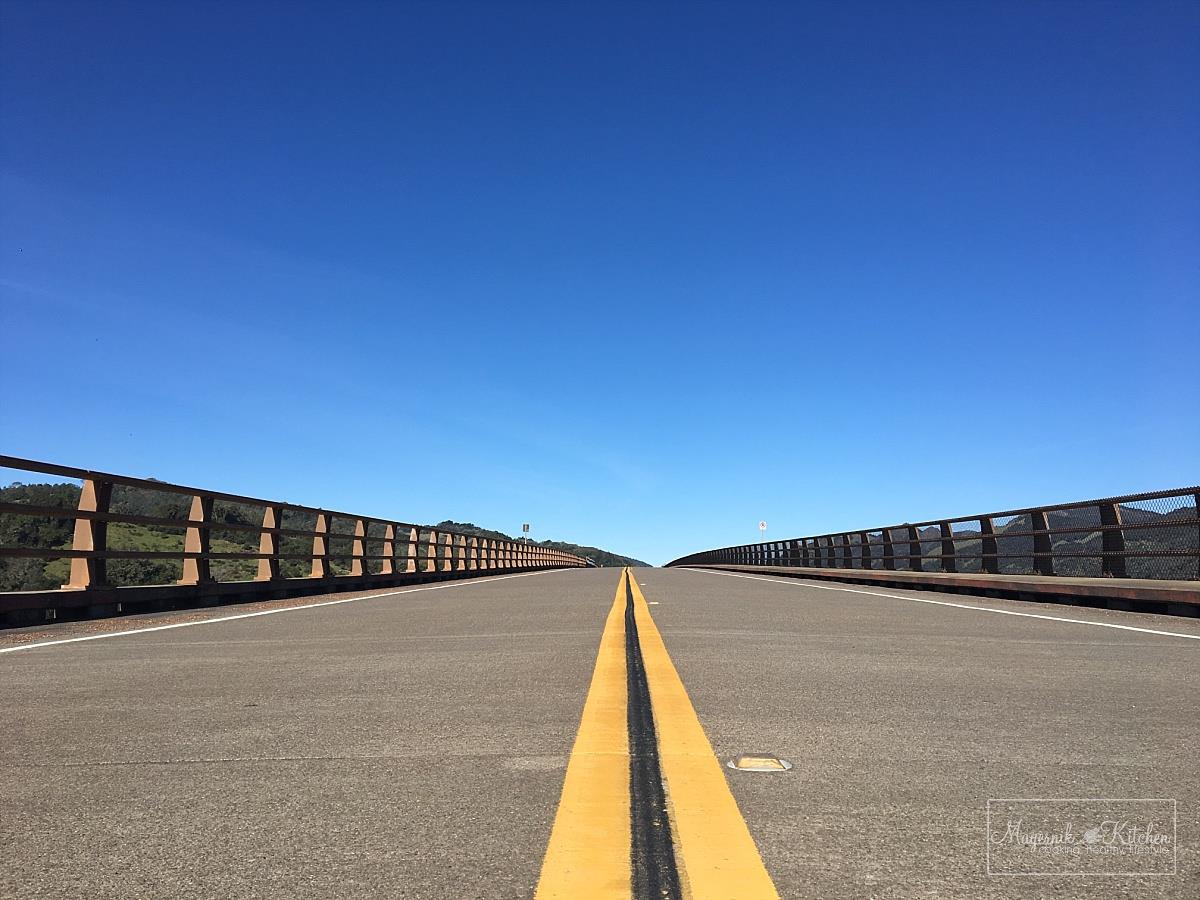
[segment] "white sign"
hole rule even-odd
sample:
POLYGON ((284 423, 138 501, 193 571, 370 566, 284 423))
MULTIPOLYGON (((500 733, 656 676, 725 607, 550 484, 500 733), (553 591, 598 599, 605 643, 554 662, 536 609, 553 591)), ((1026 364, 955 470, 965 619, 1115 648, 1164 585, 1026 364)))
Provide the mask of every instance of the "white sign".
POLYGON ((759 524, 759 530, 764 532, 767 528, 767 523, 764 521, 760 521, 759 524))

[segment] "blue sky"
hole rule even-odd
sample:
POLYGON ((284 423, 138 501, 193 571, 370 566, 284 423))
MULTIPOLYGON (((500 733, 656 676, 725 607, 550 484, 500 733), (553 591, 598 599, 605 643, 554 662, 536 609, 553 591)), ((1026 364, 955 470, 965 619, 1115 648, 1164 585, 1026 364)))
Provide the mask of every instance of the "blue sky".
POLYGON ((600 546, 659 563, 688 551, 754 539, 761 518, 775 538, 1196 483, 1200 440, 1200 165, 1200 7, 1193 3, 549 4, 4 3, 0 51, 0 449, 18 455, 411 521, 460 520, 600 546))

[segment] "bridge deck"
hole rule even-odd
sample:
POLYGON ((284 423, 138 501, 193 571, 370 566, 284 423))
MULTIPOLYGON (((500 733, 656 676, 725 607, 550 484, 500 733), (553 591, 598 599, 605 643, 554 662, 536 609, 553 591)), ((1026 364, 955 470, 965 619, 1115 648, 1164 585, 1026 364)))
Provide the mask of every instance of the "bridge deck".
MULTIPOLYGON (((0 896, 518 897, 534 892, 618 575, 617 570, 585 570, 451 583, 342 603, 243 617, 281 604, 75 624, 1 635, 0 664, 8 709, 0 752, 0 896), (34 643, 223 617, 226 621, 46 646, 34 643)), ((1200 784, 1193 758, 1200 733, 1200 621, 1130 613, 685 570, 634 571, 712 747, 722 759, 744 751, 770 751, 796 763, 784 774, 728 773, 728 783, 780 895, 793 897, 1023 896, 1058 891, 1074 896, 1178 897, 1200 893, 1200 784), (1179 876, 1022 879, 984 874, 984 804, 988 797, 1171 797, 1179 800, 1179 876)))

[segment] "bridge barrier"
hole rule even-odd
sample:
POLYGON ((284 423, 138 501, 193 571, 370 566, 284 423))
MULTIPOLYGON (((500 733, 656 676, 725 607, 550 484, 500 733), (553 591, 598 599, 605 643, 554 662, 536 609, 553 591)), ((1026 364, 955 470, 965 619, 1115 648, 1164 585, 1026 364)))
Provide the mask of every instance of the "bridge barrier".
POLYGON ((358 515, 1 455, 0 467, 78 480, 82 488, 76 508, 21 502, 0 502, 0 517, 15 516, 43 522, 73 521, 71 547, 0 546, 0 559, 69 560, 69 573, 59 589, 0 592, 0 626, 227 602, 241 602, 307 594, 356 591, 457 578, 587 566, 585 558, 524 541, 498 540, 468 533, 358 515), (158 542, 173 543, 160 529, 176 532, 178 549, 123 549, 110 546, 110 525, 153 527, 158 542), (136 579, 137 571, 124 560, 175 568, 173 583, 140 584, 109 577, 124 563, 123 580, 136 579), (151 494, 165 515, 149 515, 126 512, 135 491, 151 494))
POLYGON ((666 565, 747 570, 821 579, 1035 597, 1050 596, 1083 600, 1121 600, 1170 606, 1170 611, 1193 615, 1200 607, 1200 487, 1170 490, 795 538, 717 548, 683 556, 666 565))

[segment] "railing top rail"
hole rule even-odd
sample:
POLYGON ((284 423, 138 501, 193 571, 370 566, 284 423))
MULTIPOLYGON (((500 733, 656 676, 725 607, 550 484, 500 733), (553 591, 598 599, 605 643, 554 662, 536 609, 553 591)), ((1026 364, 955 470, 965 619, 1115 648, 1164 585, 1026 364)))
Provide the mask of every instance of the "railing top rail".
MULTIPOLYGON (((851 530, 792 537, 778 540, 715 547, 686 554, 666 564, 670 566, 683 560, 714 552, 736 550, 748 550, 767 547, 773 544, 787 544, 798 541, 822 540, 850 535, 881 533, 885 531, 894 532, 910 528, 921 529, 967 522, 977 522, 983 519, 1013 518, 1034 513, 1048 513, 1111 504, 1118 505, 1160 499, 1189 496, 1200 496, 1200 485, 1172 489, 1130 494, 1089 500, 1050 504, 980 514, 903 523, 871 528, 856 528, 851 530)), ((1051 529, 1046 533, 1073 532, 1079 529, 1051 529)), ((1140 527, 1141 523, 1125 523, 1122 528, 1133 529, 1140 527)), ((940 537, 921 538, 926 541, 940 540, 940 537)))
MULTIPOLYGON (((982 519, 1013 518, 1038 512, 1055 512, 1097 506, 1103 504, 1121 504, 1151 500, 1195 495, 1200 492, 1200 485, 1175 489, 1064 503, 1049 504, 981 514, 943 518, 914 522, 906 522, 874 528, 863 528, 784 539, 789 541, 840 536, 844 534, 873 533, 886 530, 893 531, 911 527, 919 529, 966 522, 976 522, 982 519)), ((745 546, 760 546, 754 544, 745 546)))

